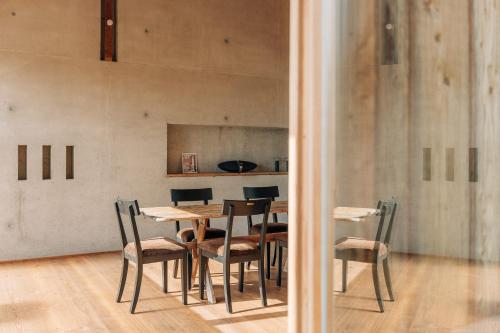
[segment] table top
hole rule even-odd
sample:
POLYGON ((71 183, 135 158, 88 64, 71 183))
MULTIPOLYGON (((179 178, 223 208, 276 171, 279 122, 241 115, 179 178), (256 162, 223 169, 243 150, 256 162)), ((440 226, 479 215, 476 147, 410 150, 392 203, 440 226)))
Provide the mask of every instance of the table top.
MULTIPOLYGON (((209 204, 207 205, 192 205, 172 207, 158 207, 140 208, 141 212, 147 217, 151 218, 157 222, 188 221, 225 217, 222 213, 222 204, 209 204)), ((342 221, 359 222, 369 216, 377 215, 378 210, 369 208, 337 207, 334 212, 334 216, 335 220, 342 221)), ((271 207, 270 213, 288 213, 288 201, 273 201, 271 207)))

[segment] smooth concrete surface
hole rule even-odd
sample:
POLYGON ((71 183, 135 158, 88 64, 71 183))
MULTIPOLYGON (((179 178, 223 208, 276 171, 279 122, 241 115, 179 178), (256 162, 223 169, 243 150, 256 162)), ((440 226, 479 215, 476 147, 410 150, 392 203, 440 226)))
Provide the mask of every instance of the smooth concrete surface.
MULTIPOLYGON (((113 250, 121 248, 113 202, 117 197, 138 199, 142 206, 168 205, 170 188, 213 187, 216 202, 226 198, 242 198, 242 186, 279 185, 283 198, 287 198, 287 176, 195 178, 166 178, 167 156, 167 123, 183 123, 205 125, 288 127, 288 1, 220 0, 215 1, 197 0, 120 0, 118 18, 118 63, 99 62, 100 0, 66 1, 59 0, 35 1, 6 0, 0 2, 0 182, 0 230, 3 238, 0 244, 0 260, 8 260, 113 250), (28 144, 28 180, 17 181, 17 145, 28 144), (52 145, 52 180, 42 180, 42 145, 52 145), (65 180, 65 145, 75 146, 75 180, 65 180)), ((140 224, 142 236, 172 235, 174 227, 145 222, 140 224)), ((242 233, 247 230, 244 221, 235 231, 242 233)))

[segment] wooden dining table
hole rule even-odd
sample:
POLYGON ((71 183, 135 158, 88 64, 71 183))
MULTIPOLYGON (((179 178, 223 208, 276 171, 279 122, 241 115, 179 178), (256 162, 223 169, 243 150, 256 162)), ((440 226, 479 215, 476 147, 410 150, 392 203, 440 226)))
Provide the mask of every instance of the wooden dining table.
MULTIPOLYGON (((226 216, 222 214, 222 204, 210 204, 206 205, 200 205, 172 206, 140 208, 142 214, 147 218, 151 219, 156 222, 165 222, 186 221, 191 222, 195 235, 196 240, 187 244, 188 248, 192 251, 193 259, 193 270, 191 278, 194 280, 196 276, 198 261, 197 242, 202 242, 205 238, 205 233, 210 219, 221 218, 226 216)), ((360 222, 369 216, 376 215, 379 210, 368 208, 338 207, 334 209, 333 219, 337 221, 360 222)), ((210 303, 215 303, 216 299, 214 294, 212 281, 209 268, 206 269, 206 278, 207 298, 210 303)), ((270 213, 288 213, 288 201, 273 201, 270 209, 270 213)), ((267 240, 271 241, 276 237, 287 233, 283 233, 267 234, 267 240)), ((257 235, 243 237, 254 238, 258 241, 257 235)))

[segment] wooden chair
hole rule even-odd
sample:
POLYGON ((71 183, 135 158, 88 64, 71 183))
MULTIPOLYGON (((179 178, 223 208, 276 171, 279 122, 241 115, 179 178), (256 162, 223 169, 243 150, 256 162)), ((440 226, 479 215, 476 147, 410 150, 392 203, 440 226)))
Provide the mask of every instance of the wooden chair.
POLYGON ((257 260, 259 264, 259 284, 262 302, 262 306, 267 306, 266 290, 265 283, 263 262, 264 254, 264 247, 266 243, 267 222, 271 203, 271 199, 261 199, 259 200, 246 201, 234 200, 225 200, 223 207, 223 214, 227 216, 227 225, 225 238, 214 239, 201 242, 198 245, 200 262, 199 269, 200 289, 199 287, 200 298, 204 300, 205 278, 205 271, 208 264, 208 259, 214 260, 223 264, 224 291, 227 311, 232 314, 232 305, 230 287, 230 265, 234 263, 239 263, 239 291, 243 292, 244 272, 244 262, 257 260), (238 237, 232 237, 233 222, 236 216, 252 216, 255 215, 263 215, 262 225, 258 239, 258 244, 255 239, 251 240, 248 236, 238 237))
POLYGON ((385 312, 380 290, 378 271, 379 264, 382 263, 384 272, 385 280, 391 302, 394 301, 389 265, 391 234, 397 208, 397 203, 393 201, 384 202, 380 201, 377 206, 380 211, 380 217, 375 240, 371 240, 351 237, 345 237, 336 241, 335 248, 335 257, 342 260, 342 292, 346 292, 347 288, 347 273, 348 261, 354 261, 368 263, 372 263, 372 273, 375 292, 379 307, 381 312, 385 312), (386 218, 390 219, 384 232, 386 218), (382 238, 383 232, 386 235, 382 238))
POLYGON ((276 279, 276 285, 281 288, 281 283, 283 267, 283 248, 288 248, 288 235, 278 235, 276 238, 276 245, 278 249, 278 273, 276 279))
POLYGON ((182 298, 183 304, 187 305, 187 280, 189 280, 187 273, 187 259, 188 251, 183 245, 167 238, 154 238, 141 241, 139 235, 135 218, 141 214, 137 200, 132 201, 122 200, 116 200, 115 205, 123 248, 122 253, 123 264, 119 287, 116 301, 120 303, 123 293, 127 276, 129 260, 137 264, 135 288, 132 302, 130 308, 130 313, 134 313, 138 300, 141 286, 143 269, 143 264, 162 262, 163 274, 163 290, 166 294, 168 290, 168 260, 182 260, 182 270, 181 274, 182 292, 182 298), (122 215, 127 215, 130 221, 134 239, 132 242, 128 242, 122 217, 122 215))
MULTIPOLYGON (((267 198, 271 199, 273 202, 279 195, 279 190, 278 186, 272 186, 268 187, 243 187, 244 199, 249 200, 267 198)), ((267 232, 269 233, 288 232, 288 224, 278 222, 278 218, 276 213, 272 213, 273 220, 273 224, 268 224, 268 228, 267 232)), ((270 280, 270 269, 271 265, 270 254, 271 250, 269 241, 266 245, 266 278, 270 280)), ((249 234, 259 234, 261 226, 261 224, 257 224, 253 225, 252 217, 250 215, 248 218, 248 230, 249 234)), ((274 267, 276 260, 277 248, 275 248, 272 264, 274 267)), ((248 262, 248 269, 250 265, 248 262)))
MULTIPOLYGON (((171 189, 171 200, 175 206, 182 202, 203 202, 203 204, 208 205, 208 201, 213 199, 212 188, 201 188, 199 189, 171 189)), ((178 241, 185 244, 195 241, 195 233, 192 227, 180 229, 180 222, 176 220, 176 237, 178 241)), ((211 228, 207 228, 205 236, 205 239, 222 238, 225 236, 225 231, 221 229, 211 228)), ((189 253, 188 260, 188 275, 191 276, 192 270, 192 255, 189 253)), ((179 261, 175 260, 173 276, 177 279, 179 261)), ((188 279, 188 288, 191 289, 191 279, 188 279)))

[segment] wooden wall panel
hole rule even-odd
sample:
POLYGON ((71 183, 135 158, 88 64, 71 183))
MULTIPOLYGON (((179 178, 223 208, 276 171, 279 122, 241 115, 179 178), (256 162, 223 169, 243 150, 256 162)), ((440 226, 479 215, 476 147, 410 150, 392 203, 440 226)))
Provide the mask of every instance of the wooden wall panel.
POLYGON ((469 97, 469 54, 468 50, 469 36, 469 9, 467 0, 441 1, 411 1, 411 33, 410 60, 411 72, 410 149, 411 153, 410 162, 411 185, 410 192, 411 211, 409 232, 412 236, 409 251, 439 255, 465 257, 469 255, 467 246, 469 230, 469 206, 467 172, 467 159, 469 126, 468 119, 469 97), (421 177, 422 151, 426 146, 432 148, 432 181, 424 182, 421 177), (446 182, 445 153, 448 147, 456 147, 456 159, 455 182, 446 182))
POLYGON ((474 58, 472 73, 472 88, 473 98, 471 123, 476 123, 476 130, 471 141, 471 147, 477 146, 478 150, 478 182, 469 184, 474 194, 472 202, 476 207, 475 216, 471 216, 471 236, 472 256, 479 258, 500 260, 500 227, 498 221, 500 214, 500 179, 498 172, 500 165, 500 93, 498 85, 500 81, 500 10, 498 1, 490 0, 483 1, 471 1, 472 40, 471 51, 474 58))

